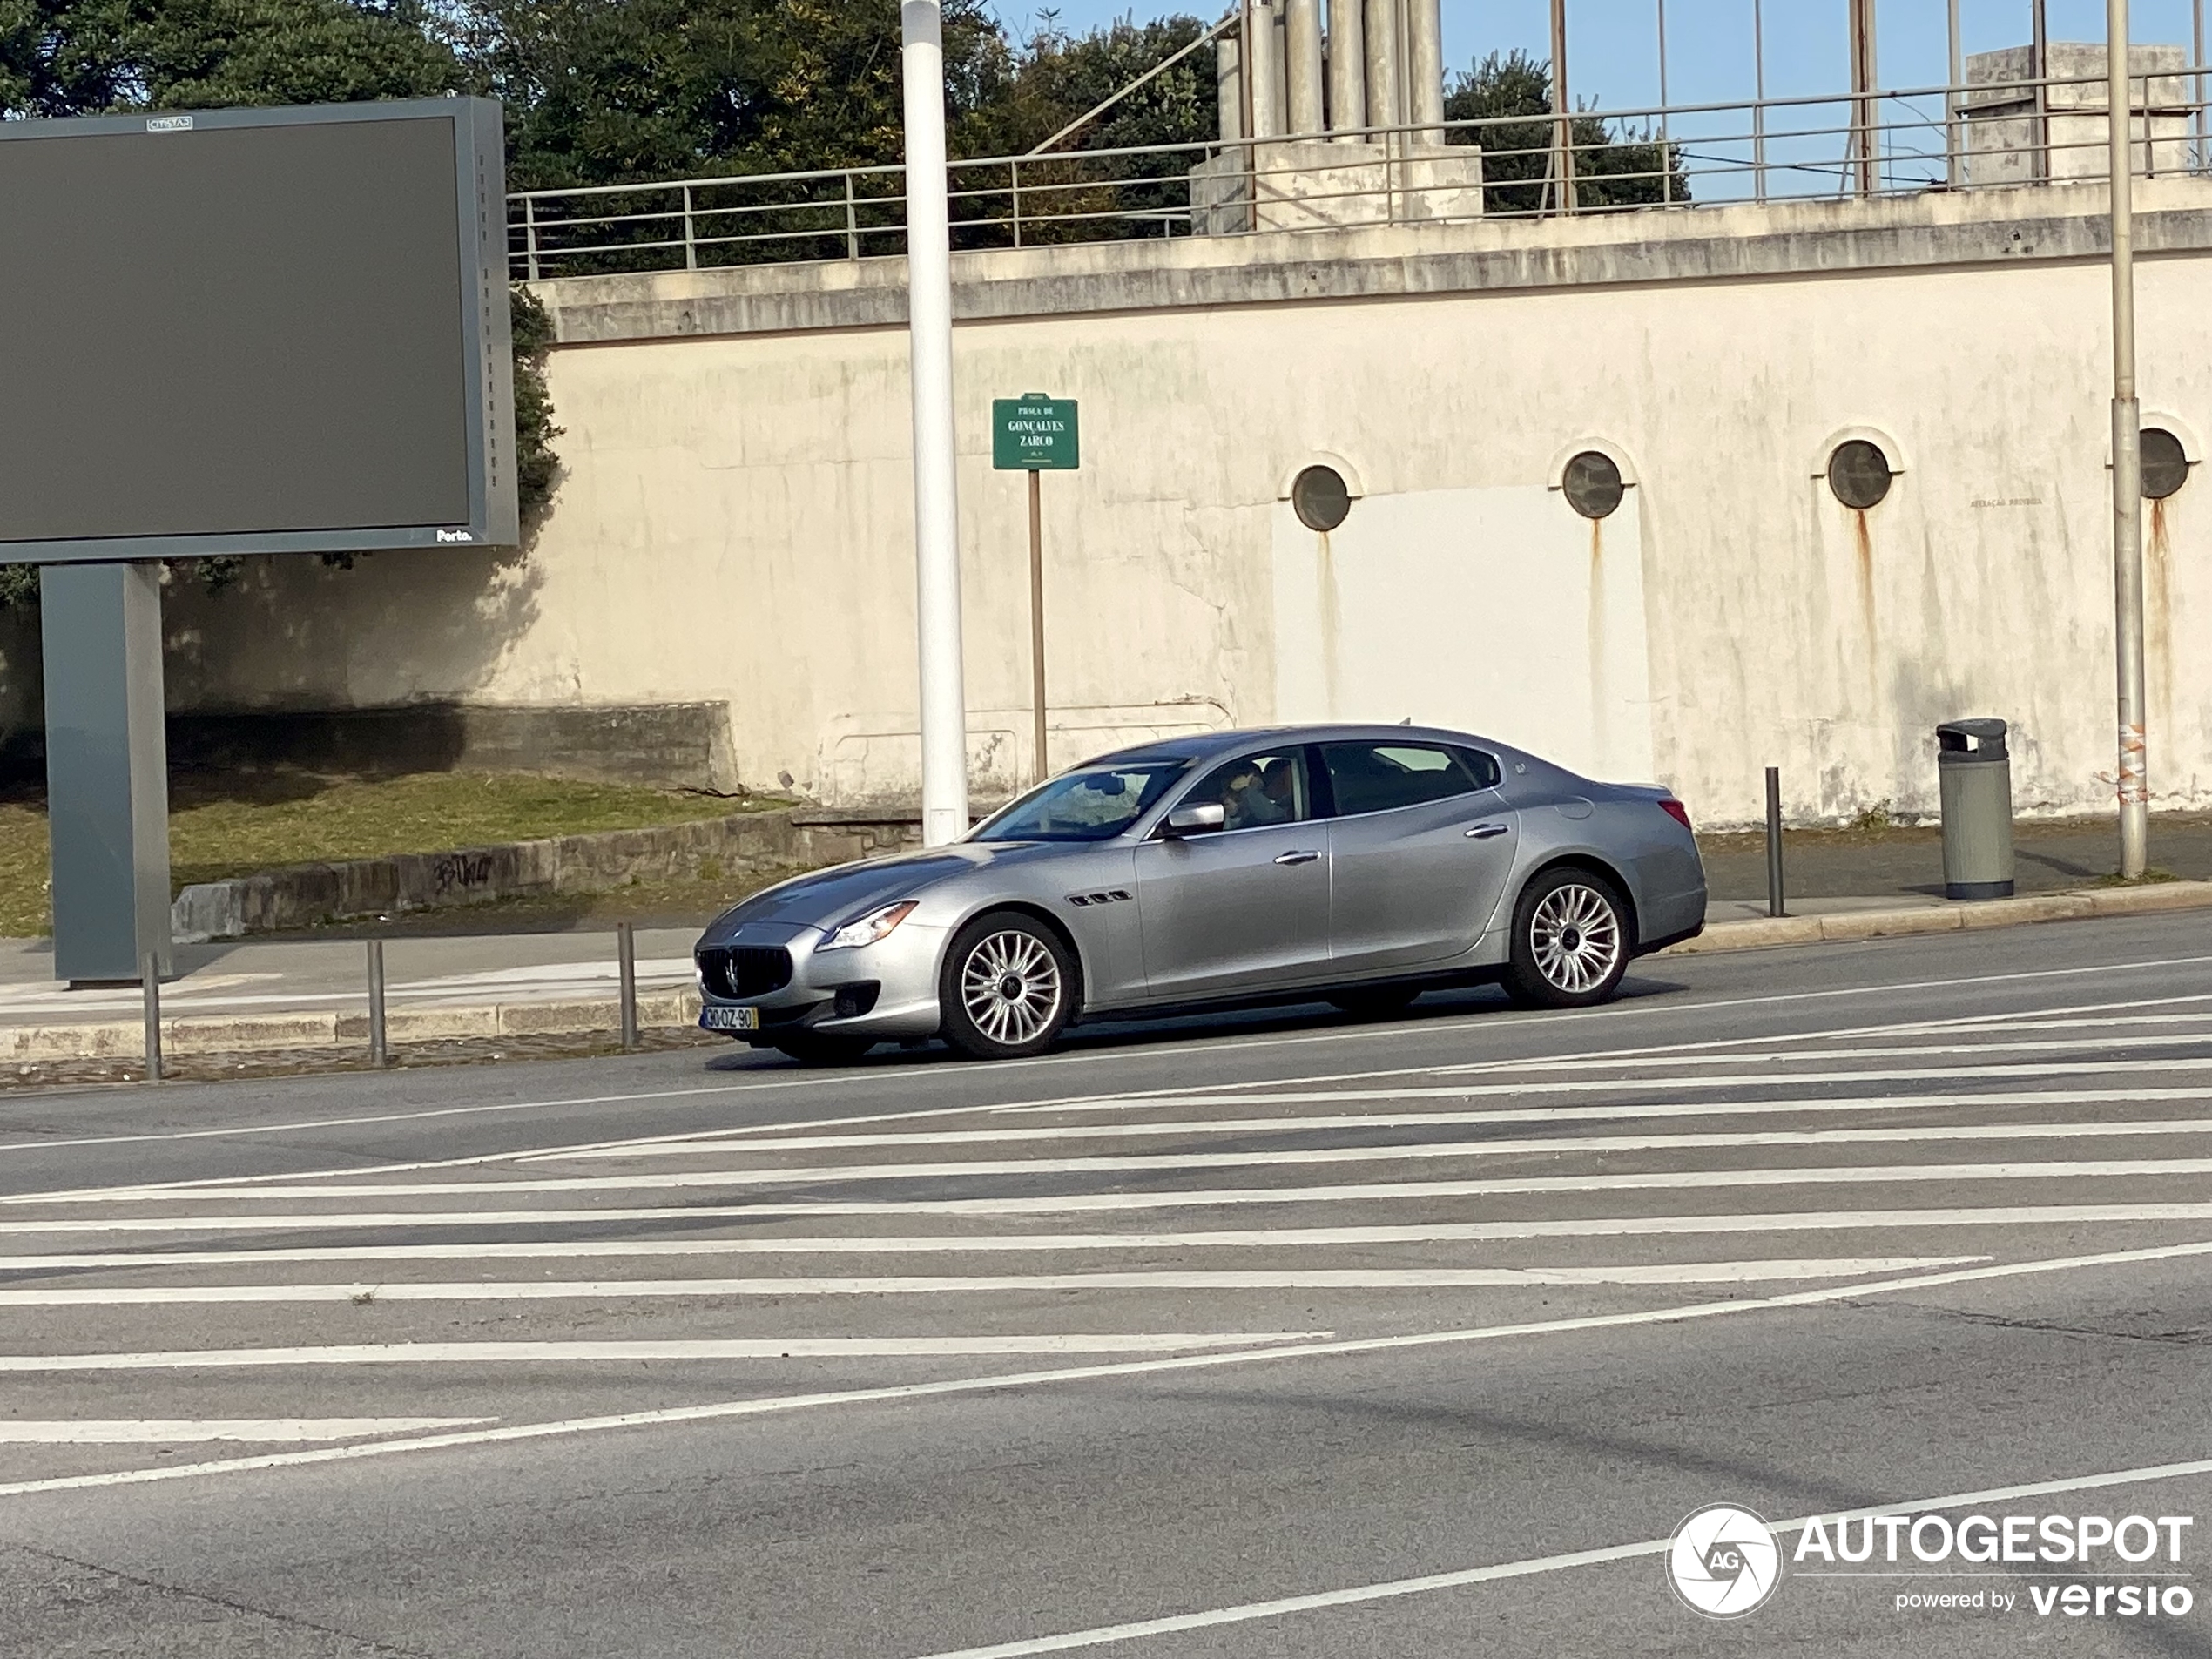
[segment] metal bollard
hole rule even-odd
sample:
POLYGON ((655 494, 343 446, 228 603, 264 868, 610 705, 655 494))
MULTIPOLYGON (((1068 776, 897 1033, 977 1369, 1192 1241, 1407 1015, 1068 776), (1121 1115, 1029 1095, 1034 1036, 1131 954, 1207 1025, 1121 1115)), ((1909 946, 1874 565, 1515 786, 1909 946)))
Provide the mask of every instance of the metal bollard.
POLYGON ((374 1068, 384 1068, 388 1063, 386 1005, 386 985, 382 941, 374 938, 367 943, 369 1064, 374 1068))
POLYGON ((1785 904, 1781 799, 1779 767, 1770 766, 1765 769, 1766 809, 1766 846, 1770 917, 1780 918, 1786 914, 1785 904))
POLYGON ((634 926, 625 920, 617 925, 620 1044, 624 1050, 635 1049, 638 1042, 638 1022, 636 977, 636 959, 634 926))
POLYGON ((164 1076, 160 1027, 158 957, 150 952, 145 959, 142 979, 144 1022, 145 1082, 159 1082, 164 1076))

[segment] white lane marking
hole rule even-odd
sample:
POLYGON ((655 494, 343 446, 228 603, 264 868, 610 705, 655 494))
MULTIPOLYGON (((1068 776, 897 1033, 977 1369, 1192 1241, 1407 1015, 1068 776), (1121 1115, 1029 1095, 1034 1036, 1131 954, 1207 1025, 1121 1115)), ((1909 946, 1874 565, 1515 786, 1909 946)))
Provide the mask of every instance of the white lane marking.
MULTIPOLYGON (((1095 1095, 1088 1099, 968 1109, 1014 1117, 1041 1113, 1109 1113, 1217 1106, 1313 1106, 1365 1099, 1492 1099, 1501 1095, 1611 1095, 1723 1089, 1798 1089, 1813 1084, 1917 1084, 1949 1080, 2006 1084, 2017 1077, 2074 1077, 2212 1069, 2212 1056, 2188 1060, 2087 1060, 1998 1066, 1919 1066, 1885 1070, 1780 1071, 1744 1077, 1576 1077, 1426 1086, 1416 1089, 1278 1089, 1271 1084, 1224 1090, 1178 1090, 1171 1095, 1095 1095)), ((895 1146, 927 1143, 934 1137, 850 1136, 814 1142, 779 1137, 770 1125, 751 1130, 717 1130, 509 1155, 515 1164, 617 1157, 685 1157, 710 1152, 750 1152, 773 1146, 895 1146)), ((2212 1089, 2092 1089, 2006 1095, 1925 1095, 1925 1102, 1985 1107, 2014 1099, 2046 1099, 2057 1104, 2133 1099, 2212 1099, 2212 1089)), ((1715 1103, 1712 1110, 1760 1110, 1788 1102, 1751 1101, 1715 1103)), ((1082 1132, 1066 1125, 1049 1130, 1010 1130, 1007 1140, 1082 1132)), ((945 1139, 999 1139, 998 1130, 951 1131, 945 1139)), ((1088 1127, 1092 1135, 1114 1135, 1123 1123, 1109 1122, 1088 1127)), ((1413 1075, 1450 1075, 1459 1066, 1426 1066, 1413 1075)), ((22 1195, 0 1204, 37 1204, 41 1195, 22 1195)), ((101 1197, 118 1197, 143 1188, 109 1188, 101 1197)), ((1884 1104, 1898 1097, 1871 1094, 1864 1101, 1884 1104)))
POLYGON ((969 1337, 805 1337, 646 1340, 571 1340, 397 1343, 236 1349, 0 1356, 0 1372, 27 1373, 279 1366, 341 1366, 367 1365, 554 1363, 941 1357, 1176 1352, 1251 1344, 1294 1344, 1329 1339, 1327 1331, 1001 1335, 969 1337))
MULTIPOLYGON (((1112 1645, 1197 1629, 1249 1622, 1662 1554, 1673 1546, 1672 1537, 1613 1546, 1243 1604, 936 1653, 925 1659, 1028 1659, 1031 1656, 1112 1645)), ((2212 1459, 2154 1466, 1883 1504, 1842 1512, 1846 1519, 1919 1514, 1962 1507, 1978 1507, 2034 1497, 2212 1474, 2212 1459)), ((1837 1511, 1797 1517, 1770 1524, 1776 1534, 1799 1532, 1817 1520, 1837 1520, 1837 1511)))
MULTIPOLYGON (((1670 1043, 1650 1043, 1599 1051, 1615 1063, 1642 1060, 1676 1064, 1685 1056, 1711 1055, 1757 1044, 1819 1043, 1864 1037, 1978 1030, 2004 1019, 2171 1006, 2181 1003, 2212 1002, 2212 995, 2157 997, 2056 1008, 2022 1009, 2002 1014, 1985 1014, 1773 1033, 1670 1043)), ((1460 1065, 1434 1063, 1250 1082, 1241 1087, 1256 1091, 1278 1085, 1301 1087, 1462 1072, 1512 1075, 1526 1070, 1557 1069, 1557 1057, 1541 1055, 1460 1065)), ((1180 1088, 1129 1092, 1124 1100, 1133 1103, 1211 1090, 1211 1086, 1186 1085, 1180 1088)), ((1863 987, 1783 997, 1858 995, 1880 988, 1863 987)), ((1055 1110, 1053 1102, 1026 1106, 1011 1105, 996 1109, 1009 1112, 1055 1110)), ((1962 980, 1893 988, 1912 989, 1975 982, 1962 980)), ((1734 1005, 1698 1004, 1700 1010, 1734 1005)), ((1262 1102, 1269 1096, 1259 1093, 1251 1097, 1262 1102)), ((1588 1056, 1587 1049, 1573 1052, 1588 1056)))
POLYGON ((229 1441, 253 1443, 325 1442, 472 1426, 498 1420, 491 1418, 382 1418, 229 1420, 39 1420, 0 1418, 0 1444, 94 1445, 179 1444, 229 1441))
MULTIPOLYGON (((2069 1124, 1942 1125, 1789 1131, 1699 1132, 1666 1136, 1615 1136, 1210 1152, 649 1172, 509 1181, 339 1184, 299 1188, 270 1187, 161 1195, 166 1201, 246 1202, 664 1190, 1014 1177, 1288 1167, 1579 1154, 1996 1140, 2100 1138, 2132 1134, 2179 1136, 2212 1133, 2212 1119, 2069 1124)), ((2212 1170, 2212 1159, 2168 1160, 2169 1168, 2145 1172, 2193 1173, 2212 1170)), ((185 1214, 172 1219, 187 1226, 197 1218, 185 1214)))
POLYGON ((139 1484, 372 1457, 400 1453, 529 1440, 637 1427, 724 1420, 842 1405, 887 1403, 1291 1359, 1328 1358, 1620 1327, 1680 1323, 1982 1281, 2212 1254, 2212 1243, 2198 1243, 1955 1270, 1777 1294, 1547 1321, 1182 1355, 1168 1358, 722 1402, 482 1429, 163 1467, 57 1477, 0 1484, 0 1498, 43 1492, 139 1484))
POLYGON ((997 1215, 1414 1199, 1574 1191, 1719 1188, 1768 1185, 1993 1181, 2054 1178, 2122 1178, 2212 1174, 2212 1159, 2144 1159, 2065 1162, 1767 1168, 1283 1187, 1069 1194, 1036 1197, 930 1198, 765 1202, 744 1205, 525 1211, 333 1212, 279 1215, 47 1218, 0 1222, 0 1234, 239 1231, 340 1231, 365 1228, 588 1224, 622 1221, 695 1222, 705 1219, 914 1214, 997 1215))
POLYGON ((0 1152, 18 1152, 302 1132, 338 1128, 426 1121, 448 1117, 672 1100, 801 1086, 820 1087, 839 1079, 817 1076, 736 1084, 510 1103, 499 1103, 328 1118, 192 1130, 0 1143, 0 1152))
POLYGON ((982 1276, 755 1278, 664 1280, 377 1282, 239 1285, 172 1285, 0 1290, 0 1307, 64 1307, 373 1301, 499 1301, 752 1297, 778 1298, 1111 1291, 1160 1291, 1501 1288, 1523 1286, 1720 1284, 1850 1277, 1913 1271, 1994 1259, 1985 1256, 1747 1260, 1687 1264, 1638 1264, 1615 1266, 1391 1270, 1154 1271, 982 1276))
POLYGON ((1073 1233, 806 1236, 421 1244, 235 1250, 84 1252, 0 1256, 0 1272, 321 1263, 554 1258, 577 1259, 759 1254, 858 1255, 996 1253, 1276 1248, 1482 1242, 1542 1238, 1600 1238, 1810 1231, 1857 1232, 1987 1226, 2072 1226, 2090 1224, 2143 1224, 2212 1222, 2212 1202, 1750 1213, 1301 1228, 1073 1233))
MULTIPOLYGON (((1956 990, 1972 987, 2199 966, 2212 963, 2212 955, 2190 955, 1997 974, 1954 977, 1693 1002, 1637 999, 1580 1013, 1566 1022, 1551 1014, 1515 1015, 1488 1011, 1473 1016, 1423 1022, 1414 1029, 1423 1035, 1516 1028, 1533 1024, 1558 1023, 1566 1037, 1571 1026, 1615 1022, 1622 1018, 1702 1015, 1729 1009, 1931 989, 1956 990)), ((356 1118, 311 1120, 300 1123, 0 1143, 0 1152, 306 1130, 360 1123, 409 1121, 481 1112, 509 1112, 586 1104, 861 1083, 911 1082, 914 1074, 909 1068, 885 1069, 826 1076, 779 1077, 698 1089, 645 1091, 598 1100, 506 1103, 356 1118)), ((1395 1043, 1404 1041, 1405 1028, 1364 1028, 1218 1041, 1205 1045, 1209 1056, 1261 1049, 1363 1041, 1395 1043)), ((991 1062, 992 1076, 1038 1068, 1126 1061, 1131 1055, 1171 1054, 1185 1043, 1179 1035, 1150 1042, 991 1062)), ((2172 997, 2097 1006, 2116 1008, 2212 998, 2172 997)), ((1764 1035, 1734 1041, 1772 1042, 1783 1039, 1764 1035)), ((1848 1033, 1804 1033, 1807 1039, 1848 1033)), ((1683 1047, 1709 1048, 1723 1044, 1706 1042, 1683 1047)))
MULTIPOLYGON (((1106 1096, 1062 1097, 1054 1101, 952 1107, 848 1115, 789 1124, 767 1123, 691 1132, 685 1135, 642 1136, 574 1143, 563 1148, 538 1149, 545 1156, 612 1147, 947 1116, 974 1113, 988 1115, 1069 1109, 1111 1102, 1120 1108, 1190 1092, 1188 1086, 1106 1096)), ((1643 1045, 1608 1052, 1609 1063, 1653 1057, 1669 1059, 1760 1043, 1814 1042, 1886 1034, 1933 1032, 1983 1026, 1993 1021, 2067 1013, 2066 1009, 2036 1008, 2006 1014, 1958 1016, 1951 1020, 1878 1023, 1826 1031, 1811 1030, 1671 1044, 1643 1045)), ((513 1161, 520 1155, 513 1151, 242 1177, 219 1177, 103 1188, 69 1190, 49 1197, 84 1197, 145 1190, 183 1190, 199 1188, 466 1167, 513 1161)), ((547 1102, 497 1104, 481 1108, 435 1109, 420 1114, 396 1114, 374 1119, 327 1120, 327 1123, 403 1120, 413 1117, 580 1104, 622 1103, 631 1101, 820 1086, 852 1078, 848 1073, 837 1077, 772 1077, 758 1082, 694 1089, 650 1091, 637 1094, 547 1102)), ((1426 1075, 1436 1068, 1412 1067, 1254 1082, 1244 1087, 1255 1089, 1276 1084, 1295 1086, 1360 1081, 1396 1076, 1426 1075)), ((114 1141, 160 1140, 327 1126, 307 1123, 280 1126, 249 1126, 242 1129, 178 1131, 155 1135, 104 1137, 114 1141)), ((2087 1005, 2073 1011, 2087 1013, 2212 1001, 2212 993, 2202 995, 2182 995, 2087 1005)), ((1539 1055, 1451 1069, 1494 1070, 1504 1074, 1528 1069, 1555 1069, 1557 1057, 1539 1055)), ((1480 1023, 1487 1029, 1500 1025, 1520 1026, 1548 1016, 1534 1015, 1514 1019, 1486 1015, 1476 1021, 1425 1026, 1424 1031, 1448 1030, 1480 1023)), ((1313 1037, 1281 1039, 1291 1043, 1371 1035, 1367 1033, 1321 1033, 1313 1037)), ((2121 966, 2154 968, 2212 961, 2210 956, 2121 966)), ((1845 988, 1838 991, 1803 994, 1808 995, 1855 995, 1882 988, 1845 988)), ((1216 1044, 1212 1052, 1247 1046, 1273 1046, 1277 1039, 1250 1044, 1216 1044)), ((2022 977, 2033 978, 2089 970, 2042 970, 2022 977)), ((1897 988, 1909 989, 1938 984, 1973 984, 1984 981, 1961 980, 1897 988)), ((1018 1069, 1048 1061, 1005 1062, 995 1069, 1018 1069)), ((1741 1005, 1730 1003, 1696 1005, 1700 1008, 1741 1005)), ((62 1143, 41 1142, 24 1145, 55 1145, 62 1143)), ((67 1144, 102 1143, 98 1139, 67 1144)), ((1575 1051, 1590 1059, 1586 1049, 1575 1051)))
MULTIPOLYGON (((1720 1103, 1629 1103, 1593 1108, 1503 1109, 1458 1113, 1413 1112, 1128 1123, 992 1130, 919 1132, 867 1136, 817 1136, 688 1148, 651 1148, 619 1157, 960 1145, 1055 1141, 1467 1127, 1491 1124, 1603 1122, 1635 1118, 1920 1109, 1963 1103, 1955 1096, 1911 1096, 1720 1103)), ((1838 1140, 2055 1137, 2089 1134, 2194 1134, 2212 1131, 2212 1119, 2106 1119, 2092 1124, 2045 1123, 1941 1125, 1744 1133, 1698 1133, 1634 1138, 1556 1136, 1534 1141, 1468 1143, 1471 1150, 1483 1153, 1564 1150, 1611 1150, 1702 1145, 1795 1144, 1838 1140)), ((1966 1096, 1963 1104, 2020 1106, 2090 1104, 2074 1091, 1966 1096)), ((2094 1091, 2097 1103, 2132 1103, 2172 1096, 2128 1091, 2094 1091)), ((2188 1100, 2212 1099, 2212 1089, 2176 1091, 2188 1100)), ((534 1157, 522 1163, 570 1160, 534 1157)))

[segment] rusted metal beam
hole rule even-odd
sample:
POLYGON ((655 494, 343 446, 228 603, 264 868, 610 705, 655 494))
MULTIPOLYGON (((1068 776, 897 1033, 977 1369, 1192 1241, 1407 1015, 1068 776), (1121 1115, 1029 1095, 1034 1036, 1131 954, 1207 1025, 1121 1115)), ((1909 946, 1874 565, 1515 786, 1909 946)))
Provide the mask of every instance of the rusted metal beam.
POLYGON ((1878 158, 1878 106, 1875 93, 1878 78, 1875 24, 1876 0, 1849 0, 1851 65, 1852 87, 1851 152, 1855 164, 1857 193, 1863 197, 1876 193, 1880 185, 1878 158))

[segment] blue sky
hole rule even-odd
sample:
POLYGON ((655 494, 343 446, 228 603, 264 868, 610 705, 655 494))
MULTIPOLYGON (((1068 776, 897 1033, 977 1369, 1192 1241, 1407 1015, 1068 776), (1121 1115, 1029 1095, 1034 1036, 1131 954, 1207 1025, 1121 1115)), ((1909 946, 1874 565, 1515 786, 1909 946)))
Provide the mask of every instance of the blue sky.
MULTIPOLYGON (((1578 102, 1617 109, 1649 107, 1658 103, 1656 0, 1568 0, 1570 88, 1578 102)), ((1753 91, 1752 0, 1666 0, 1669 98, 1676 104, 1747 99, 1753 91)), ((1770 97, 1824 93, 1847 87, 1846 0, 1764 0, 1768 90, 1770 97)), ((1548 0, 1442 0, 1447 66, 1460 70, 1492 49, 1525 48, 1541 57, 1548 55, 1548 0)), ((1947 78, 1945 0, 1879 0, 1877 36, 1882 79, 1890 87, 1939 85, 1947 78)), ((1127 15, 1140 20, 1179 13, 1217 17, 1225 0, 1058 0, 1061 26, 1079 32, 1127 15)), ((2027 42, 2030 31, 2029 0, 1961 0, 1963 34, 1968 52, 2027 42)), ((2192 0, 2134 0, 2133 33, 2137 42, 2190 42, 2192 0)), ((2105 0, 2047 0, 2054 40, 2102 41, 2105 25, 2105 0)), ((1016 34, 1026 33, 1044 9, 1034 0, 995 0, 1000 20, 1016 34)))

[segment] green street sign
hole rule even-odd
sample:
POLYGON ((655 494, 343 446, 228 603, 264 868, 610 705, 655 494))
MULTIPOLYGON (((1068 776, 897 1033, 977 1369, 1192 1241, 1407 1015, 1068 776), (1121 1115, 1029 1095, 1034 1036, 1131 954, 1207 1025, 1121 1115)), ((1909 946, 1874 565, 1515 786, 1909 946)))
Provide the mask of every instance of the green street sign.
POLYGON ((995 469, 1018 470, 1076 469, 1079 464, 1077 404, 1074 399, 1054 399, 1041 394, 1025 394, 1022 397, 993 401, 993 455, 995 469))

